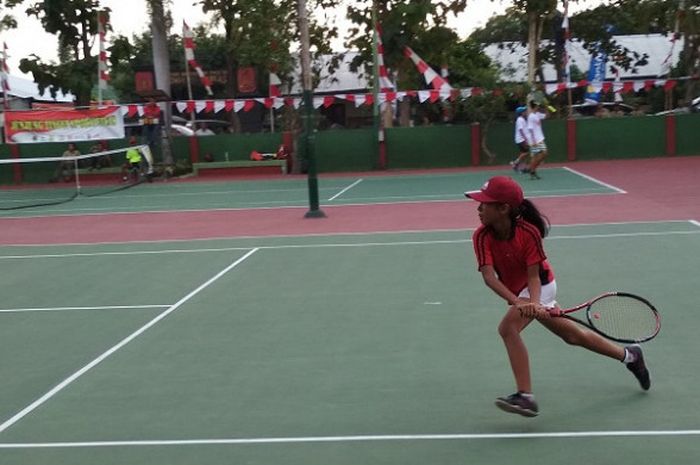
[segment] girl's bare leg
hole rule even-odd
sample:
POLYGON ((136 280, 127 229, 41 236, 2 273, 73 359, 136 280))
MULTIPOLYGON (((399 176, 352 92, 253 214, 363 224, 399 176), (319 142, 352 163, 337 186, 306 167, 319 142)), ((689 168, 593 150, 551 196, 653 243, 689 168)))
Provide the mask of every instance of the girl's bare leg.
POLYGON ((623 360, 625 355, 624 348, 615 344, 594 332, 580 326, 574 322, 565 318, 549 318, 551 319, 540 320, 541 324, 564 340, 568 344, 580 346, 592 351, 615 359, 619 361, 623 360))
POLYGON ((515 378, 517 390, 528 393, 532 392, 529 364, 529 359, 527 349, 522 339, 520 334, 525 327, 533 320, 522 317, 517 307, 511 306, 508 310, 498 326, 498 331, 505 345, 513 373, 515 378))

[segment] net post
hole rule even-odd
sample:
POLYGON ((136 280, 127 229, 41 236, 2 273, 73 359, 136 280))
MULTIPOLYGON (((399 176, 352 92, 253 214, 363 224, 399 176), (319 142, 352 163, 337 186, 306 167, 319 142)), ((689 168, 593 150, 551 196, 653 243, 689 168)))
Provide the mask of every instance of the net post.
POLYGON ((81 193, 80 175, 79 170, 79 158, 78 160, 77 158, 73 160, 74 168, 75 181, 76 187, 76 191, 77 195, 80 195, 81 193))

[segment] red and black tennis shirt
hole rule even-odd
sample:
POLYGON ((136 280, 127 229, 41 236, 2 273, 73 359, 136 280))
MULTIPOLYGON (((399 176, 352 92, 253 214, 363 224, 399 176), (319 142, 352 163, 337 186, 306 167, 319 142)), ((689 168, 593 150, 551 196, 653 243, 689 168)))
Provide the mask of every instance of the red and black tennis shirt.
POLYGON ((527 287, 527 268, 532 265, 539 264, 539 275, 542 286, 554 281, 554 274, 545 254, 539 230, 533 225, 519 218, 515 223, 514 233, 509 240, 500 240, 496 239, 491 228, 482 225, 473 233, 473 243, 479 271, 484 266, 489 265, 493 266, 499 278, 511 292, 517 295, 527 287))

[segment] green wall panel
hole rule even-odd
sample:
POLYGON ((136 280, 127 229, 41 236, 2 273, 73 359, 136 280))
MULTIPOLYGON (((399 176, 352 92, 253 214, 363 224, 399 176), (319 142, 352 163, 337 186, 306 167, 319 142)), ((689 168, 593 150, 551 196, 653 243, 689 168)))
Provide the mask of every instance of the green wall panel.
POLYGON ((642 117, 596 118, 589 118, 577 120, 577 160, 611 159, 649 157, 665 155, 665 119, 661 117, 646 116, 642 117))
POLYGON ((428 126, 409 128, 388 128, 386 132, 388 168, 394 169, 411 168, 429 168, 467 166, 471 164, 471 128, 467 124, 457 126, 428 126))
POLYGON ((679 155, 700 155, 700 114, 689 114, 687 115, 678 115, 676 118, 676 135, 677 139, 676 152, 679 155))
MULTIPOLYGON (((319 131, 314 133, 315 156, 317 163, 318 172, 365 171, 375 169, 377 165, 375 134, 373 129, 344 129, 338 130, 319 131)), ((297 149, 303 149, 303 143, 300 137, 297 149)))
POLYGON ((230 134, 198 137, 199 145, 200 160, 203 160, 205 155, 209 152, 213 157, 215 161, 226 161, 228 152, 228 160, 235 161, 249 160, 250 154, 253 150, 263 153, 275 153, 282 142, 282 133, 259 133, 257 134, 230 134))

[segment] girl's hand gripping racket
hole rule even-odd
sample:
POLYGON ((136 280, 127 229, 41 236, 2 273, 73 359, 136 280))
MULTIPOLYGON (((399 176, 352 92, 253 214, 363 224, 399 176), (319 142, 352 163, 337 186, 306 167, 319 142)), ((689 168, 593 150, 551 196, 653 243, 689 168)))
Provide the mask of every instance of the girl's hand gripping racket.
POLYGON ((601 295, 589 301, 569 309, 553 309, 549 310, 552 316, 567 318, 585 326, 605 337, 614 341, 625 343, 639 343, 651 340, 660 332, 660 316, 652 304, 644 298, 632 294, 621 292, 610 292, 601 295), (584 309, 586 310, 586 321, 574 317, 569 314, 584 309))

